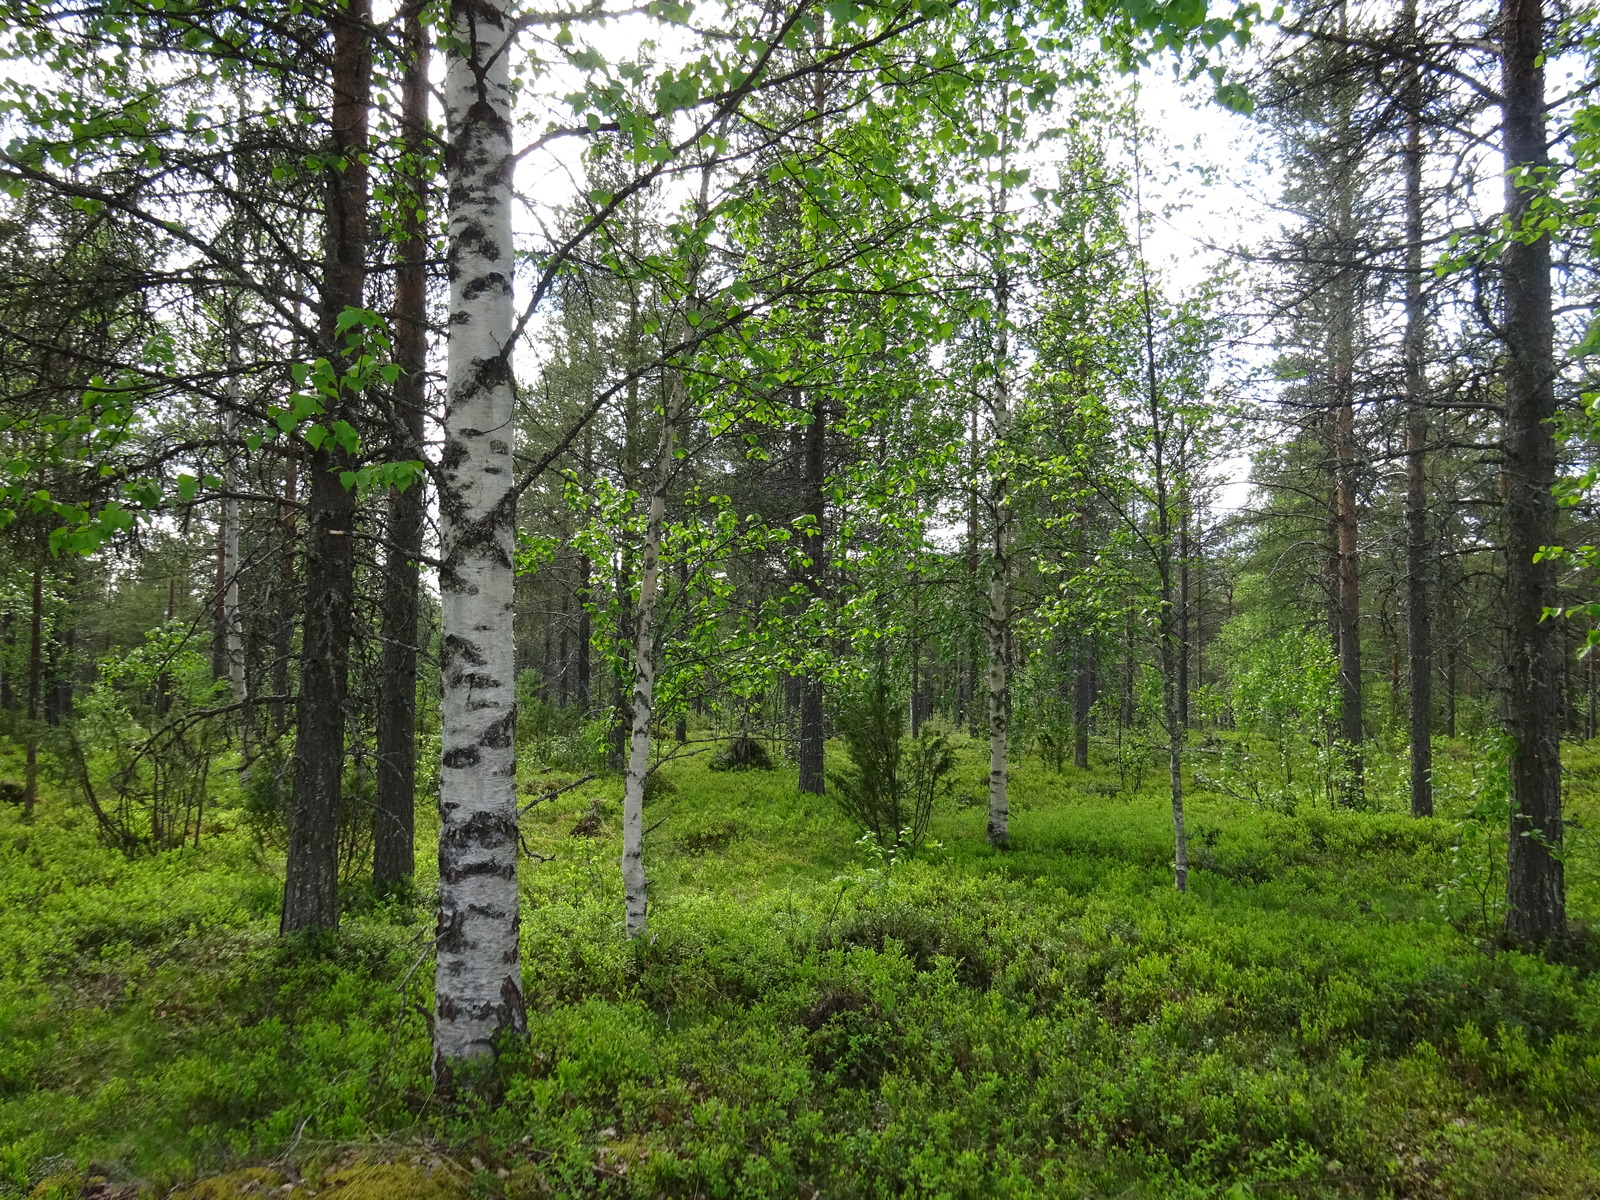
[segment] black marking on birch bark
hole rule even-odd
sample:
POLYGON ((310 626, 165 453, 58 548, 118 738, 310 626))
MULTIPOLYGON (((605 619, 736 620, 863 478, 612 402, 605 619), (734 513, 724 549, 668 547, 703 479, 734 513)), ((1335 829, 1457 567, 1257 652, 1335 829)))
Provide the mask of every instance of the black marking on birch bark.
POLYGON ((512 745, 514 741, 516 714, 513 709, 491 724, 479 738, 478 745, 484 748, 504 748, 512 745))
POLYGON ((440 833, 440 846, 453 848, 474 847, 489 849, 499 849, 512 845, 517 839, 517 828, 514 818, 501 813, 479 811, 463 822, 440 833))
MULTIPOLYGON (((520 1031, 526 1028, 526 1019, 525 1002, 522 990, 515 975, 503 976, 501 988, 501 1000, 503 1008, 511 1019, 509 1023, 515 1029, 520 1031)), ((513 949, 508 951, 504 961, 509 965, 516 962, 516 953, 513 949)), ((514 938, 512 944, 515 948, 516 942, 514 938)))
POLYGON ((488 859, 461 865, 452 865, 446 868, 441 868, 440 875, 441 881, 452 884, 459 883, 468 878, 488 876, 509 880, 515 877, 515 862, 502 862, 496 859, 488 859))
MULTIPOLYGON (((475 222, 466 225, 456 233, 455 239, 461 251, 472 258, 492 262, 502 258, 501 249, 497 239, 482 225, 475 222)), ((489 272, 477 276, 465 285, 462 293, 466 299, 474 298, 485 290, 487 280, 499 278, 498 273, 489 272)))
POLYGON ((479 360, 472 382, 472 387, 488 389, 511 384, 512 378, 508 362, 504 354, 498 354, 490 358, 479 360))
POLYGON ((450 996, 446 995, 438 998, 436 1004, 436 1016, 438 1020, 453 1022, 461 1015, 461 1009, 450 996))
POLYGON ((475 689, 492 690, 501 686, 500 681, 494 677, 479 673, 464 672, 447 676, 453 686, 465 686, 475 689))
POLYGON ((504 276, 497 272, 490 272, 476 278, 462 289, 462 299, 466 301, 474 301, 484 294, 497 289, 503 289, 505 285, 504 276))
POLYGON ((480 758, 478 747, 476 745, 450 749, 444 752, 441 759, 443 767, 453 769, 464 769, 476 766, 480 758))
POLYGON ((487 660, 479 651, 474 643, 456 634, 449 634, 443 640, 441 657, 443 666, 447 669, 459 660, 471 666, 487 666, 487 660))
MULTIPOLYGON (((448 924, 443 914, 436 929, 436 945, 437 951, 448 953, 458 953, 466 947, 467 943, 464 931, 465 913, 458 909, 448 914, 448 924)), ((440 1017, 445 1015, 441 1000, 440 1017)))
POLYGON ((453 438, 447 441, 441 456, 441 469, 446 472, 453 472, 459 469, 468 457, 468 450, 462 442, 453 438))
POLYGON ((493 439, 490 443, 490 452, 499 455, 508 455, 512 452, 508 443, 499 439, 493 439))

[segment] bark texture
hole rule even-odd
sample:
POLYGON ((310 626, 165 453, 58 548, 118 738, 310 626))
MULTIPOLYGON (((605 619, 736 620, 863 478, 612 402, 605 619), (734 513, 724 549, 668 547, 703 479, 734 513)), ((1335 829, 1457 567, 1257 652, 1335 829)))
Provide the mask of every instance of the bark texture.
POLYGON ((631 939, 647 932, 648 883, 643 857, 643 816, 645 783, 648 773, 656 669, 654 623, 659 586, 667 491, 672 477, 677 427, 684 409, 685 393, 680 375, 674 379, 664 414, 658 453, 656 477, 650 493, 638 599, 634 614, 634 676, 631 694, 629 753, 624 781, 622 874, 625 898, 625 934, 631 939))
POLYGON ((989 755, 989 789, 988 842, 995 847, 1004 847, 1009 842, 1008 750, 1009 702, 1010 568, 1009 548, 1010 518, 1009 476, 1005 446, 1010 424, 1010 401, 1007 376, 1008 340, 1006 327, 1009 283, 1003 270, 996 276, 999 318, 993 387, 992 435, 994 440, 993 463, 987 500, 992 532, 986 624, 989 755))
MULTIPOLYGON (((381 691, 378 701, 376 795, 373 860, 373 882, 390 886, 414 874, 417 662, 419 568, 425 513, 423 487, 418 482, 390 494, 388 506, 388 541, 382 610, 381 691)), ((407 70, 404 82, 403 131, 407 155, 417 165, 404 211, 395 297, 395 360, 401 371, 394 390, 396 437, 401 458, 421 460, 425 396, 426 350, 426 244, 419 212, 427 206, 426 183, 421 164, 426 148, 429 43, 418 14, 413 13, 406 21, 407 70)))
MULTIPOLYGON (((331 435, 309 454, 304 567, 306 589, 285 891, 280 928, 283 933, 335 929, 338 923, 338 837, 350 631, 353 623, 355 495, 339 477, 356 464, 331 435)), ((366 266, 368 174, 365 164, 371 77, 370 0, 350 0, 348 8, 333 13, 332 138, 342 165, 331 168, 326 216, 325 280, 321 319, 321 335, 331 351, 339 340, 335 324, 346 307, 363 307, 366 266)), ((344 399, 327 398, 323 425, 350 417, 344 399)))
POLYGON ((445 111, 451 150, 448 162, 450 303, 445 440, 440 471, 442 743, 433 1074, 448 1087, 462 1063, 494 1056, 497 1036, 526 1029, 518 944, 517 831, 513 638, 514 403, 510 340, 513 323, 512 161, 509 52, 513 29, 509 11, 494 0, 454 5, 445 84, 445 111))
MULTIPOLYGON (((813 523, 804 534, 803 547, 808 563, 806 585, 811 603, 820 603, 826 544, 823 524, 825 516, 825 455, 827 414, 824 393, 819 389, 812 393, 811 420, 805 431, 804 456, 804 481, 807 509, 813 523)), ((820 677, 814 672, 806 672, 799 681, 800 724, 798 746, 798 787, 801 792, 820 795, 825 792, 823 688, 820 677)))
POLYGON ((1553 561, 1535 561, 1542 547, 1554 543, 1557 511, 1552 491, 1556 468, 1554 363, 1550 249, 1547 235, 1521 232, 1531 199, 1549 164, 1544 115, 1544 12, 1541 0, 1504 0, 1501 11, 1503 124, 1508 224, 1514 233, 1502 256, 1505 417, 1504 453, 1507 574, 1507 729, 1512 743, 1510 765, 1511 812, 1507 880, 1507 931, 1514 939, 1538 943, 1566 936, 1560 750, 1561 717, 1559 624, 1542 618, 1556 599, 1553 561))
MULTIPOLYGON (((1354 270, 1341 269, 1334 288, 1329 339, 1329 380, 1333 418, 1334 462, 1334 523, 1335 605, 1334 619, 1341 697, 1341 738, 1347 743, 1352 797, 1362 790, 1364 725, 1360 627, 1360 571, 1358 537, 1358 452, 1355 421, 1355 324, 1358 301, 1354 270)), ((1340 189, 1335 239, 1343 254, 1349 255, 1354 241, 1350 187, 1340 189)))

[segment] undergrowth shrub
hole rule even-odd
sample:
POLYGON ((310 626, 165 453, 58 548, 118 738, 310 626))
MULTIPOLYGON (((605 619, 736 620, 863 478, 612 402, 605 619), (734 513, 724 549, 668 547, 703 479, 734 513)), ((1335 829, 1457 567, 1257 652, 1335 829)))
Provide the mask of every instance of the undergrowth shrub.
POLYGON ((952 791, 956 759, 947 729, 933 721, 925 722, 916 736, 905 737, 905 708, 890 683, 886 670, 881 670, 841 703, 837 724, 852 761, 850 767, 827 775, 843 815, 875 839, 876 845, 914 856, 926 840, 936 800, 952 791))

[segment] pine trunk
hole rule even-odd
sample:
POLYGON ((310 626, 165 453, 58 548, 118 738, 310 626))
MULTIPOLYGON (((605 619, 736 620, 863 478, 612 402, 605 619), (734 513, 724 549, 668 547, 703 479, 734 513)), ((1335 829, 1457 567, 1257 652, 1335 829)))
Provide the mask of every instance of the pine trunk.
MULTIPOLYGON (((389 495, 378 721, 373 879, 379 885, 392 885, 414 874, 417 661, 419 568, 425 513, 421 480, 389 495)), ((429 44, 419 14, 407 17, 405 36, 408 62, 404 81, 403 134, 407 155, 413 161, 412 190, 402 208, 400 257, 395 286, 395 360, 401 371, 394 392, 396 434, 405 433, 399 452, 406 459, 421 460, 425 401, 427 312, 426 301, 426 242, 420 213, 428 202, 422 164, 426 150, 429 44)))
MULTIPOLYGON (((280 929, 284 933, 335 929, 338 923, 338 835, 350 632, 353 623, 355 495, 339 477, 357 464, 332 436, 326 436, 309 456, 304 568, 306 589, 285 891, 280 929)), ((350 0, 349 8, 333 15, 332 138, 341 166, 331 167, 326 222, 326 273, 320 331, 325 344, 337 356, 339 315, 347 308, 364 306, 368 174, 365 162, 371 75, 370 0, 350 0)), ((343 401, 327 398, 323 426, 349 419, 343 401)))
POLYGON ((1542 0, 1504 0, 1502 7, 1502 106, 1508 224, 1516 234, 1506 243, 1500 264, 1504 299, 1506 536, 1507 558, 1507 729, 1511 742, 1510 776, 1511 806, 1507 890, 1507 931, 1513 939, 1537 943, 1562 938, 1566 932, 1560 749, 1559 622, 1544 620, 1545 610, 1557 602, 1553 561, 1535 561, 1541 548, 1555 542, 1557 508, 1552 492, 1557 462, 1552 421, 1556 410, 1550 247, 1547 234, 1521 233, 1549 163, 1544 116, 1544 16, 1542 0))

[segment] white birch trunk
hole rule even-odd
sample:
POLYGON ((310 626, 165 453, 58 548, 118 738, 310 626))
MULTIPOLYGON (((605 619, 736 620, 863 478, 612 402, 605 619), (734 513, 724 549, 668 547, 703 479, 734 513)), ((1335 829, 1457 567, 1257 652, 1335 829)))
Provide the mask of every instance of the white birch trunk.
POLYGON ((1003 268, 997 277, 998 325, 992 421, 993 461, 989 499, 993 529, 987 620, 987 661, 989 756, 989 799, 988 842, 995 847, 1004 847, 1009 839, 1008 778, 1008 717, 1009 701, 1008 644, 1010 613, 1009 570, 1009 477, 1006 444, 1010 421, 1007 369, 1008 345, 1008 283, 1003 268))
POLYGON ((629 939, 643 935, 647 929, 647 875, 643 859, 643 813, 645 780, 648 772, 655 673, 653 616, 660 575, 660 555, 663 536, 666 495, 672 472, 677 428, 684 406, 684 387, 681 375, 674 380, 664 415, 659 446, 656 479, 650 495, 639 594, 634 621, 634 683, 631 699, 631 735, 623 802, 623 849, 621 863, 626 905, 625 932, 629 939))
POLYGON ((434 1058, 435 1079, 447 1086, 457 1063, 494 1056, 496 1035, 526 1029, 519 956, 512 604, 513 481, 512 290, 510 45, 513 25, 501 0, 479 0, 454 8, 445 82, 445 111, 452 153, 448 157, 450 307, 445 438, 440 472, 442 737, 434 1058))

